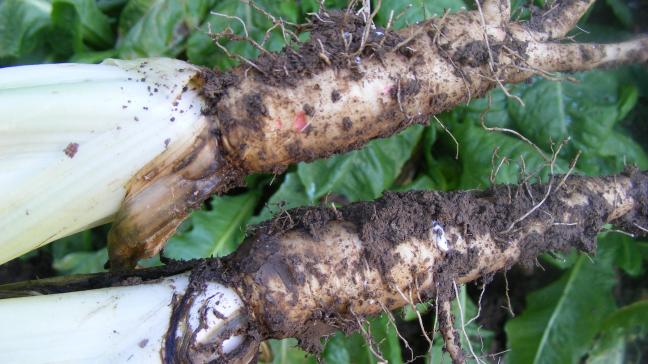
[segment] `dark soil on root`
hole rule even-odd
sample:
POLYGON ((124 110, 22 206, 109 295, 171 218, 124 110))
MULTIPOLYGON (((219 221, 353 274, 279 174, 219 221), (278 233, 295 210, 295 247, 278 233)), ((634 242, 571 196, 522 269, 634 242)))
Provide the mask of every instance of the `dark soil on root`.
POLYGON ((472 41, 457 51, 454 56, 454 59, 458 62, 463 65, 467 65, 473 67, 478 67, 488 63, 489 61, 489 57, 488 48, 485 42, 481 41, 472 41))
POLYGON ((547 12, 547 10, 536 7, 535 6, 531 8, 531 18, 528 23, 529 29, 541 32, 547 31, 549 29, 545 29, 545 22, 550 21, 555 23, 555 19, 559 18, 563 13, 564 15, 566 9, 574 4, 574 3, 584 1, 582 0, 562 0, 557 2, 557 4, 551 12, 547 12))
MULTIPOLYGON (((433 223, 462 227, 470 245, 471 237, 488 233, 499 237, 504 241, 503 245, 495 248, 504 249, 506 241, 518 239, 521 229, 512 229, 506 232, 511 224, 532 209, 537 202, 546 194, 548 185, 501 185, 482 191, 454 192, 443 193, 426 191, 415 191, 403 193, 386 192, 382 199, 371 202, 360 202, 338 209, 320 207, 298 208, 287 212, 291 217, 291 222, 287 224, 285 218, 279 217, 262 225, 257 229, 265 236, 280 236, 285 230, 302 229, 315 239, 319 239, 321 230, 329 221, 340 220, 352 222, 357 228, 361 238, 365 243, 365 254, 368 262, 386 272, 399 262, 386 259, 384 252, 412 237, 426 240, 433 223)), ((584 177, 572 176, 567 179, 570 192, 563 189, 551 193, 541 208, 528 216, 525 221, 545 221, 547 212, 559 217, 565 207, 559 199, 575 190, 588 197, 590 203, 586 209, 572 209, 572 219, 583 222, 580 226, 553 225, 541 236, 537 234, 524 234, 520 243, 523 251, 521 261, 532 262, 539 253, 550 250, 563 251, 574 247, 589 252, 595 251, 595 237, 612 209, 602 197, 587 190, 579 180, 584 177)), ((448 258, 456 268, 455 275, 465 273, 474 263, 475 256, 453 257, 450 252, 448 258)), ((560 181, 560 177, 555 177, 554 186, 560 181)), ((642 179, 646 179, 645 175, 637 173, 642 179)))
MULTIPOLYGON (((282 87, 295 87, 303 81, 325 70, 350 70, 350 77, 356 79, 362 77, 359 64, 369 58, 380 58, 400 43, 402 39, 397 33, 377 27, 370 29, 363 18, 352 13, 334 10, 320 13, 312 18, 309 23, 300 27, 299 32, 310 32, 310 38, 307 42, 290 44, 278 53, 264 53, 249 63, 244 63, 238 68, 226 73, 204 69, 200 78, 202 85, 201 92, 208 104, 202 112, 206 115, 216 117, 212 132, 217 139, 229 134, 234 128, 241 127, 257 137, 261 137, 261 127, 259 117, 267 114, 267 110, 262 101, 263 94, 255 93, 244 96, 243 102, 246 113, 245 117, 235 117, 230 109, 218 104, 228 93, 229 88, 237 86, 244 77, 251 77, 266 85, 282 87), (371 30, 365 34, 365 29, 371 30)), ((317 156, 304 150, 300 144, 295 143, 286 147, 288 153, 296 160, 313 160, 317 156)), ((267 171, 276 174, 282 173, 286 165, 267 165, 267 171)), ((304 116, 312 116, 315 111, 311 105, 303 105, 304 116)), ((225 168, 235 167, 239 156, 227 157, 232 161, 225 168)), ((232 185, 220 186, 219 193, 241 182, 233 180, 232 185)), ((235 151, 240 152, 246 148, 245 143, 231 147, 235 151)), ((334 102, 341 97, 339 92, 332 92, 331 97, 334 102)), ((351 128, 348 122, 342 128, 351 128)), ((265 160, 265 156, 259 155, 259 160, 265 160)), ((303 131, 308 134, 311 128, 307 128, 303 131)))
MULTIPOLYGON (((273 86, 295 87, 306 78, 309 78, 327 69, 350 69, 357 78, 363 77, 358 69, 359 61, 367 57, 381 57, 400 43, 402 39, 397 33, 378 27, 371 29, 365 37, 366 24, 363 18, 352 13, 334 10, 326 12, 321 12, 300 30, 310 32, 310 41, 286 46, 281 52, 271 54, 265 53, 252 61, 255 67, 243 64, 237 72, 204 71, 202 77, 204 85, 202 93, 208 101, 208 106, 204 113, 208 115, 217 115, 221 123, 227 124, 230 119, 217 108, 218 101, 227 94, 227 89, 238 84, 243 73, 254 77, 262 83, 273 86)), ((251 103, 246 103, 247 109, 251 117, 265 114, 263 105, 250 99, 251 103)), ((331 97, 334 102, 340 97, 339 92, 333 92, 331 97)))
MULTIPOLYGON (((458 237, 449 232, 447 236, 450 249, 435 268, 435 287, 420 293, 424 301, 433 298, 448 300, 454 297, 453 282, 473 270, 482 256, 498 256, 514 241, 520 246, 521 256, 506 263, 507 270, 517 263, 530 267, 535 266, 537 255, 549 251, 564 251, 574 248, 589 252, 596 250, 596 234, 608 220, 613 208, 600 195, 601 191, 594 191, 587 188, 583 177, 569 176, 560 190, 551 192, 542 206, 517 223, 520 218, 525 215, 546 195, 549 184, 497 186, 484 191, 443 192, 415 191, 403 193, 386 193, 384 197, 372 202, 360 202, 337 209, 316 207, 294 209, 260 226, 255 232, 255 237, 242 246, 225 264, 233 270, 243 274, 256 274, 262 266, 278 273, 295 264, 289 259, 301 259, 279 251, 280 238, 287 230, 301 232, 316 241, 322 238, 324 227, 331 221, 343 222, 359 235, 363 243, 363 257, 369 265, 385 273, 406 264, 398 254, 391 254, 395 246, 414 237, 425 241, 429 239, 430 230, 436 224, 450 226, 460 230, 467 241, 468 251, 453 250, 452 246, 458 237), (567 207, 562 201, 573 193, 587 197, 588 204, 567 207), (475 236, 482 236, 488 233, 500 242, 487 245, 474 242, 475 236), (551 216, 558 221, 579 221, 577 225, 555 224, 546 216, 551 216), (528 226, 545 225, 542 235, 528 226)), ((268 309, 264 311, 263 321, 273 328, 266 332, 270 337, 298 337, 305 349, 315 350, 323 331, 305 332, 300 324, 296 326, 283 318, 279 312, 268 309)), ((634 181, 636 201, 643 201, 643 210, 648 206, 648 175, 629 170, 626 174, 634 181)), ((612 223, 627 228, 645 217, 630 214, 612 223)), ((284 283, 293 282, 297 291, 306 278, 286 271, 284 283)), ((518 305, 528 290, 520 289, 521 296, 514 296, 518 305)), ((614 177, 600 177, 611 188, 614 177)), ((493 271, 486 269, 480 276, 492 277, 493 271)), ((561 181, 562 177, 554 176, 553 187, 561 181)), ((351 329, 340 322, 334 327, 351 329)), ((320 277, 320 282, 325 285, 326 277, 320 277)), ((506 317, 501 316, 496 325, 506 317)), ((500 336, 500 345, 505 341, 500 336)), ((314 318, 313 325, 319 321, 314 318)))
POLYGON ((297 49, 286 47, 282 52, 273 55, 265 54, 253 61, 258 66, 252 71, 259 81, 275 86, 297 86, 304 78, 308 78, 326 69, 357 69, 358 60, 371 55, 380 56, 397 45, 402 41, 401 37, 394 32, 386 31, 382 28, 378 27, 369 31, 364 42, 366 23, 363 18, 350 12, 334 11, 320 12, 317 17, 313 17, 310 24, 306 26, 305 30, 310 31, 310 40, 299 45, 297 49))

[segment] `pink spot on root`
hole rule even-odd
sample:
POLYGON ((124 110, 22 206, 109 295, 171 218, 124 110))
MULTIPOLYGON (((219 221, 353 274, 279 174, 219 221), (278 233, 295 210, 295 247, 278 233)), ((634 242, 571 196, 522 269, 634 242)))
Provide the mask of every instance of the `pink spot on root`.
POLYGON ((281 118, 277 117, 275 120, 275 128, 277 129, 281 129, 283 125, 282 126, 282 122, 281 118))
POLYGON ((305 128, 307 124, 306 119, 306 115, 304 111, 298 111, 296 114, 294 121, 294 129, 299 132, 300 132, 305 128))

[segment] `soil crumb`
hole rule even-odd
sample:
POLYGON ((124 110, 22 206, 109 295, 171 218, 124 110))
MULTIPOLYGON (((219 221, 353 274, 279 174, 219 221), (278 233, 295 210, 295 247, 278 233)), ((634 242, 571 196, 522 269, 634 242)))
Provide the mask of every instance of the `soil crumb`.
POLYGON ((63 151, 64 151, 65 155, 72 159, 76 154, 78 152, 79 144, 77 143, 72 142, 70 143, 69 143, 63 151))

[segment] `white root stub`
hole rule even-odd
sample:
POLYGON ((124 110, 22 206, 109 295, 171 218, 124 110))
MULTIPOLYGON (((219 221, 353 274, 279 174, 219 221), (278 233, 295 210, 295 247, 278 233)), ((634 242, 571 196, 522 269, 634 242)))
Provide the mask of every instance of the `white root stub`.
POLYGON ((245 315, 243 311, 243 302, 233 290, 217 283, 208 282, 200 293, 195 297, 189 309, 188 320, 190 336, 181 325, 176 331, 176 340, 181 340, 189 336, 193 337, 195 347, 205 350, 195 350, 190 357, 195 362, 210 362, 216 359, 222 354, 228 354, 234 351, 244 340, 243 336, 235 334, 235 328, 241 324, 245 315))
POLYGON ((57 294, 50 294, 16 298, 0 299, 0 363, 28 363, 32 364, 81 363, 103 364, 122 363, 149 364, 173 362, 192 363, 205 363, 223 359, 226 354, 234 355, 241 351, 241 345, 247 343, 250 352, 255 353, 255 346, 246 341, 246 337, 240 334, 247 326, 247 318, 243 303, 234 290, 218 283, 206 282, 198 288, 192 288, 188 272, 179 275, 131 286, 120 286, 57 294))
POLYGON ((437 246, 441 251, 446 252, 450 249, 448 243, 442 224, 436 221, 433 221, 432 226, 430 230, 429 236, 430 240, 435 242, 437 246))

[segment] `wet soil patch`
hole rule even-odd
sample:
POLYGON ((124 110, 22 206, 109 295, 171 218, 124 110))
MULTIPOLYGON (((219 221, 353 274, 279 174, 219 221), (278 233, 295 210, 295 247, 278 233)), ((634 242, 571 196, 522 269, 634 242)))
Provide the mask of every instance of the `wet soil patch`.
POLYGON ((531 12, 531 17, 527 24, 527 27, 532 30, 540 32, 545 32, 549 30, 545 26, 552 27, 557 24, 557 20, 568 10, 566 9, 570 7, 575 3, 580 2, 584 2, 587 0, 559 0, 552 6, 551 11, 546 11, 549 9, 542 9, 534 6, 530 8, 531 12))
MULTIPOLYGON (((457 229, 467 243, 467 250, 456 250, 451 247, 458 237, 448 232, 448 249, 434 268, 435 286, 420 292, 423 299, 451 300, 454 296, 454 281, 474 269, 482 256, 498 256, 515 241, 522 251, 519 257, 506 262, 507 269, 520 262, 532 265, 539 254, 548 251, 565 251, 574 247, 590 252, 594 251, 596 234, 608 220, 613 208, 599 195, 600 191, 588 190, 582 176, 569 176, 561 190, 550 193, 543 205, 517 224, 518 219, 527 214, 547 192, 548 184, 528 185, 501 185, 482 191, 440 192, 416 191, 401 193, 386 193, 383 198, 370 202, 359 202, 340 208, 312 207, 289 210, 258 227, 254 235, 233 255, 226 259, 225 264, 232 272, 260 280, 279 274, 296 310, 312 308, 308 307, 300 308, 299 298, 309 277, 315 275, 320 283, 326 285, 328 277, 320 272, 321 277, 307 269, 303 271, 294 271, 289 267, 302 266, 303 257, 290 252, 282 251, 281 238, 288 231, 304 235, 305 241, 311 240, 316 245, 329 223, 335 221, 359 236, 363 242, 361 255, 369 266, 377 268, 385 279, 393 268, 406 265, 398 254, 394 253, 395 246, 413 238, 429 241, 431 228, 436 224, 457 229), (568 207, 563 202, 575 193, 586 197, 587 204, 568 207), (486 245, 477 243, 474 238, 488 233, 501 243, 486 245), (573 221, 579 221, 578 225, 555 225, 548 215, 560 222, 568 216, 573 221), (543 226, 543 233, 534 232, 538 225, 543 226), (257 273, 261 270, 274 273, 269 275, 257 273)), ((347 312, 314 312, 306 324, 312 330, 306 330, 303 322, 291 322, 286 314, 270 308, 265 304, 258 322, 262 335, 270 337, 298 337, 302 348, 317 352, 320 338, 335 329, 353 330, 355 319, 347 312)), ((635 199, 647 199, 648 174, 635 172, 626 172, 635 181, 635 199)), ((356 300, 370 300, 375 292, 364 292, 356 300)), ((612 187, 614 177, 602 177, 600 181, 612 187)), ((257 294, 272 300, 272 293, 262 289, 257 294)), ((257 288, 268 286, 272 282, 254 281, 257 288)), ((493 271, 483 271, 482 276, 492 277, 493 271)), ((233 273, 233 283, 244 283, 233 273)), ((554 186, 563 178, 556 176, 554 186)))
POLYGON ((420 81, 416 80, 409 80, 403 82, 399 81, 398 87, 392 87, 390 91, 390 95, 393 100, 400 102, 404 99, 418 94, 421 89, 420 81))
MULTIPOLYGON (((467 253, 450 250, 439 270, 453 277, 460 276, 472 268, 484 249, 504 249, 509 241, 518 241, 522 251, 520 262, 533 262, 537 255, 546 251, 563 251, 574 247, 591 253, 596 247, 595 238, 613 208, 600 196, 589 191, 580 181, 583 177, 571 176, 566 182, 569 187, 552 192, 543 205, 517 224, 512 223, 528 213, 547 192, 547 185, 501 185, 482 191, 453 192, 443 193, 424 191, 415 191, 403 193, 386 193, 383 198, 372 202, 360 202, 338 209, 319 207, 301 208, 287 211, 290 220, 280 216, 260 226, 258 231, 266 241, 270 238, 278 239, 287 230, 303 230, 315 240, 320 239, 320 232, 327 223, 334 220, 352 222, 364 243, 364 254, 370 265, 379 267, 381 271, 386 272, 399 263, 398 258, 384 252, 391 251, 393 247, 413 237, 424 240, 428 239, 433 223, 460 228, 469 246, 467 253), (584 207, 569 208, 572 220, 582 222, 577 225, 549 225, 542 235, 525 230, 529 223, 548 225, 547 213, 558 219, 566 208, 562 200, 574 191, 588 197, 589 203, 584 207), (471 246, 473 237, 488 233, 502 241, 501 245, 491 247, 471 246)), ((646 183, 646 174, 634 173, 638 186, 646 183)), ((631 217, 629 222, 636 223, 637 217, 631 217)), ((636 199, 647 198, 642 195, 636 199)))
POLYGON ((334 103, 340 100, 341 96, 339 91, 337 90, 333 90, 331 94, 331 101, 334 103))
POLYGON ((216 111, 216 106, 221 99, 226 96, 229 88, 239 84, 240 80, 238 76, 231 72, 223 72, 216 70, 203 69, 200 75, 198 90, 208 104, 206 108, 202 112, 207 115, 214 115, 216 111))
POLYGON ((379 57, 400 43, 402 39, 397 33, 378 27, 371 29, 363 42, 366 25, 365 19, 350 12, 331 10, 319 14, 311 19, 301 30, 310 32, 310 40, 295 46, 287 46, 281 52, 274 54, 263 54, 252 62, 257 66, 249 70, 258 81, 274 86, 297 86, 304 78, 308 78, 326 69, 346 69, 357 70, 357 66, 363 59, 374 55, 379 57))
POLYGON ((263 103, 261 97, 261 93, 251 93, 253 94, 248 94, 243 97, 243 103, 244 101, 246 111, 249 117, 255 119, 261 116, 267 116, 267 109, 263 103))
POLYGON ((474 67, 478 67, 487 64, 489 61, 489 53, 487 45, 484 41, 471 41, 464 46, 457 50, 454 55, 454 59, 460 64, 469 66, 474 67))
POLYGON ((634 209, 632 213, 626 214, 621 218, 613 221, 611 223, 626 232, 628 232, 637 236, 645 236, 646 234, 644 229, 648 224, 648 178, 646 178, 648 172, 641 172, 635 167, 628 167, 624 173, 629 176, 634 187, 631 192, 633 199, 638 202, 639 206, 634 209))
POLYGON ((342 122, 341 127, 343 131, 348 132, 353 127, 353 123, 349 117, 345 116, 342 120, 342 122))

